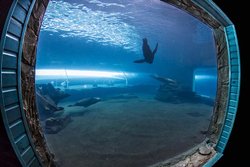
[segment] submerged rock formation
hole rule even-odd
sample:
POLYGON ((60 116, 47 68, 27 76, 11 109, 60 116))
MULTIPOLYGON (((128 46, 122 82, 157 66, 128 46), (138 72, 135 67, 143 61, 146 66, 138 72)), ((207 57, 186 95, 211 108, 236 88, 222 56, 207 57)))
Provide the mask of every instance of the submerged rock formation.
POLYGON ((40 115, 40 119, 43 120, 49 117, 53 116, 53 114, 57 111, 62 111, 64 108, 57 105, 59 101, 71 95, 65 93, 59 89, 55 89, 49 82, 49 84, 45 84, 37 85, 36 90, 36 98, 37 104, 39 111, 40 115))
POLYGON ((63 115, 64 111, 64 108, 57 105, 59 101, 69 96, 70 95, 65 93, 59 89, 55 89, 52 84, 48 83, 50 84, 45 84, 37 85, 36 88, 36 98, 37 106, 39 110, 40 120, 42 121, 42 125, 45 132, 46 133, 51 134, 55 134, 57 133, 64 128, 72 121, 70 116, 68 115, 63 115))
POLYGON ((197 100, 197 96, 194 91, 193 93, 191 90, 187 90, 181 87, 179 83, 175 80, 168 78, 156 75, 151 75, 152 78, 157 80, 161 83, 159 88, 157 91, 155 98, 156 99, 160 101, 172 103, 192 102, 198 101, 197 100))
POLYGON ((91 97, 89 98, 85 98, 78 101, 74 104, 73 105, 69 105, 69 107, 76 106, 80 106, 87 107, 96 103, 102 100, 100 99, 102 98, 96 97, 91 97))
POLYGON ((50 98, 52 99, 50 100, 53 100, 56 105, 57 105, 59 101, 69 96, 70 96, 70 95, 66 93, 63 90, 62 92, 59 88, 55 89, 57 88, 53 88, 55 87, 50 83, 46 84, 41 84, 37 85, 37 92, 40 92, 41 95, 46 96, 50 98))
POLYGON ((63 115, 65 116, 57 117, 58 118, 51 117, 47 119, 46 118, 45 125, 45 132, 49 134, 55 134, 57 133, 69 124, 72 120, 70 116, 68 115, 63 115))
POLYGON ((132 93, 123 93, 125 94, 121 94, 109 97, 109 99, 133 99, 138 98, 138 96, 132 93))

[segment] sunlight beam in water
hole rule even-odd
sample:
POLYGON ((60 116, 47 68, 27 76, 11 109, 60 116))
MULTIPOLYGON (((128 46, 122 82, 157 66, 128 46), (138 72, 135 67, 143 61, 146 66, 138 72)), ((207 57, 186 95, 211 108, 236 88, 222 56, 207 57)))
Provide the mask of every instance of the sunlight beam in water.
POLYGON ((90 42, 97 42, 104 45, 108 44, 114 46, 118 46, 131 51, 138 52, 139 45, 141 38, 137 32, 135 26, 126 23, 124 19, 128 18, 127 13, 121 12, 116 12, 110 13, 103 10, 97 10, 93 7, 97 6, 103 8, 109 7, 116 8, 123 8, 127 7, 118 3, 105 3, 96 0, 92 0, 87 3, 92 4, 93 8, 83 4, 72 3, 63 1, 59 1, 51 0, 46 11, 42 24, 41 31, 45 31, 55 35, 56 34, 63 38, 73 37, 76 38, 83 38, 90 42))

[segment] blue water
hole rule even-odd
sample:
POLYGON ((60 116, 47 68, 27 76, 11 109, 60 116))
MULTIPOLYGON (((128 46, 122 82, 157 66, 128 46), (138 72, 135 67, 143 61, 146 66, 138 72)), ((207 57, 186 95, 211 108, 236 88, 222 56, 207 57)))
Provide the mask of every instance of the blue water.
POLYGON ((190 80, 189 76, 195 68, 206 66, 212 66, 216 67, 216 59, 215 46, 211 29, 193 17, 184 12, 162 2, 156 0, 142 1, 105 1, 105 3, 96 0, 90 1, 79 1, 51 1, 46 12, 40 35, 38 50, 37 69, 51 68, 70 69, 79 69, 125 71, 143 73, 157 74, 170 77, 184 82, 190 80), (152 50, 158 41, 159 47, 153 64, 137 64, 133 63, 134 60, 142 58, 142 38, 147 37, 152 50))
MULTIPOLYGON (((158 0, 75 0, 51 0, 45 14, 39 37, 36 68, 36 84, 43 84, 51 83, 54 87, 71 95, 61 101, 56 105, 64 107, 64 112, 74 115, 73 122, 58 134, 46 135, 52 149, 59 158, 62 166, 67 166, 68 162, 75 161, 78 166, 84 165, 90 167, 110 166, 125 167, 140 167, 150 165, 174 156, 189 149, 203 140, 205 136, 199 133, 207 129, 212 111, 212 105, 207 103, 204 97, 214 101, 216 94, 217 74, 216 49, 212 30, 206 25, 187 13, 163 2, 158 0), (147 38, 152 51, 158 42, 158 48, 153 64, 144 63, 138 64, 133 61, 143 58, 142 43, 142 38, 147 38), (73 104, 78 100, 90 97, 101 97, 101 101, 86 108, 68 106, 73 104), (175 86, 169 91, 168 85, 160 79, 169 79, 175 86), (68 151, 64 151, 64 142, 70 143, 68 151), (178 139, 187 137, 187 141, 179 140, 178 139), (90 154, 94 159, 89 158, 90 154)), ((59 118, 53 114, 52 117, 59 118)))
POLYGON ((210 97, 213 99, 215 99, 217 83, 217 69, 215 68, 199 68, 194 71, 193 92, 194 91, 198 94, 204 96, 210 97))

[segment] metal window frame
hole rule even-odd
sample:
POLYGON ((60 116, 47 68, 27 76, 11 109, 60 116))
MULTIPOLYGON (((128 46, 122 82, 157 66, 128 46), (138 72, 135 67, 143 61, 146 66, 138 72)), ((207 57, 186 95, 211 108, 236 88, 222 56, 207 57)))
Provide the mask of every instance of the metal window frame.
POLYGON ((34 0, 13 0, 12 5, 9 11, 4 27, 1 38, 0 49, 0 54, 1 58, 0 63, 0 75, 1 73, 0 82, 0 96, 1 112, 6 131, 13 148, 22 166, 33 167, 40 167, 41 163, 40 159, 36 153, 34 144, 33 144, 27 123, 25 114, 23 111, 23 107, 21 91, 21 66, 22 48, 24 40, 24 37, 33 7, 36 1, 34 0))
MULTIPOLYGON (((6 131, 13 148, 22 166, 35 167, 41 167, 43 165, 37 153, 30 134, 23 108, 21 85, 21 61, 23 44, 28 22, 36 0, 13 0, 12 5, 9 11, 4 27, 1 38, 0 47, 0 75, 1 73, 0 82, 0 98, 1 112, 6 131)), ((225 119, 218 138, 215 148, 217 152, 204 166, 207 167, 212 166, 222 155, 230 136, 236 116, 239 98, 240 86, 240 56, 236 32, 233 24, 225 14, 210 0, 192 0, 192 1, 214 17, 224 28, 225 36, 227 44, 229 69, 229 87, 226 111, 224 115, 225 119)), ((165 0, 166 3, 169 0, 165 0)))

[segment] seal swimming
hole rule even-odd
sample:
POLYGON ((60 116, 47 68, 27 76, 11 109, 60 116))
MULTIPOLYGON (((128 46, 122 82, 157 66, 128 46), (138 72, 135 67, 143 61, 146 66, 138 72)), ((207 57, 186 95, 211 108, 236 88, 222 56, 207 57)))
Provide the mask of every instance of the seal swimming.
POLYGON ((135 59, 134 63, 142 63, 146 62, 147 63, 152 64, 154 60, 155 54, 157 51, 158 47, 158 43, 157 43, 155 48, 152 52, 148 44, 147 38, 143 38, 143 43, 142 47, 144 59, 136 60, 135 59))

